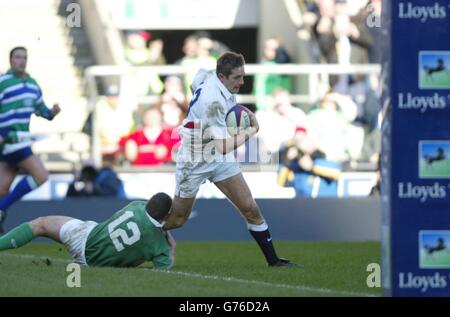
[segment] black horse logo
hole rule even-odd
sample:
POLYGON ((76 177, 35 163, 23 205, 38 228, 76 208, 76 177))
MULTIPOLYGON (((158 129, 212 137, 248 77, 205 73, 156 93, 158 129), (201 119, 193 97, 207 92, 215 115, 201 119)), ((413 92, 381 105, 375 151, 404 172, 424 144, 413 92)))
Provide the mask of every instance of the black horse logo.
POLYGON ((424 66, 423 68, 425 72, 427 80, 428 79, 433 79, 433 73, 438 73, 446 71, 449 72, 449 71, 446 67, 444 60, 442 58, 438 58, 437 60, 437 64, 434 67, 430 66, 424 66))
POLYGON ((428 255, 432 255, 435 252, 441 251, 446 249, 446 245, 444 240, 442 237, 438 237, 437 242, 437 244, 433 246, 425 245, 424 247, 427 252, 428 255))
POLYGON ((437 150, 437 151, 436 155, 432 156, 428 155, 424 155, 424 158, 427 164, 428 165, 432 165, 434 162, 439 161, 445 160, 446 158, 445 152, 443 148, 441 147, 440 146, 437 150))

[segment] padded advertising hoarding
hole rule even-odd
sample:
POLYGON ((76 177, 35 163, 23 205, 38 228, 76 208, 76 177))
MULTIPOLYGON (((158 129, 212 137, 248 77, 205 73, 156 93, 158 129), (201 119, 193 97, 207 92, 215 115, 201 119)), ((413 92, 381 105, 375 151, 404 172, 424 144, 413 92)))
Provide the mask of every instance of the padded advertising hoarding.
POLYGON ((384 1, 385 8, 383 26, 385 35, 384 78, 383 112, 385 116, 383 125, 382 186, 382 198, 383 284, 387 295, 400 296, 450 296, 450 39, 450 0, 433 1, 427 0, 400 0, 398 1, 384 1))

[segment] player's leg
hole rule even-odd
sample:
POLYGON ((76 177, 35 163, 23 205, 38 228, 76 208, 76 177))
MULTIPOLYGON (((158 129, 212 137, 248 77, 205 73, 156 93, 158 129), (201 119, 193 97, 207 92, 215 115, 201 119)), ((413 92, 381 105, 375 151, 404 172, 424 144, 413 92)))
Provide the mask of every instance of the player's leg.
POLYGON ((195 202, 195 197, 191 198, 182 198, 176 195, 175 194, 172 204, 171 210, 166 220, 163 229, 168 230, 175 229, 180 227, 187 221, 192 209, 195 202))
POLYGON ((37 218, 29 223, 34 235, 35 236, 46 237, 51 239, 57 242, 62 243, 60 235, 60 232, 63 225, 72 220, 75 220, 76 218, 65 216, 45 216, 37 218))
POLYGON ((40 159, 36 156, 32 154, 31 149, 26 148, 18 151, 18 157, 22 157, 24 159, 19 160, 18 167, 23 169, 29 174, 22 178, 13 189, 13 190, 1 199, 0 200, 0 210, 6 211, 12 204, 31 191, 35 189, 45 182, 48 178, 48 173, 40 159))
POLYGON ((39 157, 35 156, 37 155, 32 154, 32 155, 23 160, 19 163, 18 162, 18 166, 24 170, 33 177, 34 180, 37 184, 38 187, 47 181, 49 177, 49 174, 39 157))
POLYGON ((264 223, 264 219, 258 205, 252 196, 250 190, 241 173, 238 174, 224 180, 214 183, 235 206, 242 214, 249 224, 256 225, 260 225, 264 223))
MULTIPOLYGON (((12 166, 5 162, 0 162, 0 197, 6 196, 9 192, 9 189, 17 173, 17 170, 12 166)), ((3 224, 6 218, 6 211, 0 208, 0 236, 4 231, 3 224)), ((1 197, 0 200, 1 202, 1 197)))
POLYGON ((200 186, 207 177, 207 175, 195 173, 195 169, 192 167, 177 164, 176 179, 176 186, 174 198, 172 202, 172 207, 163 227, 166 230, 175 229, 180 227, 187 221, 195 202, 195 197, 200 186))
POLYGON ((246 219, 249 232, 256 241, 261 249, 267 261, 270 266, 289 266, 294 265, 287 260, 278 258, 272 242, 272 238, 267 225, 258 206, 251 193, 250 190, 241 173, 240 173, 224 180, 213 182, 237 208, 246 219))
POLYGON ((30 242, 36 237, 47 237, 57 242, 61 243, 60 236, 60 231, 62 226, 69 221, 75 219, 67 216, 47 216, 37 218, 29 222, 24 223, 8 232, 0 238, 0 251, 9 249, 18 248, 30 242))
POLYGON ((17 169, 5 162, 0 162, 0 197, 2 197, 8 194, 9 190, 10 187, 17 174, 17 169))

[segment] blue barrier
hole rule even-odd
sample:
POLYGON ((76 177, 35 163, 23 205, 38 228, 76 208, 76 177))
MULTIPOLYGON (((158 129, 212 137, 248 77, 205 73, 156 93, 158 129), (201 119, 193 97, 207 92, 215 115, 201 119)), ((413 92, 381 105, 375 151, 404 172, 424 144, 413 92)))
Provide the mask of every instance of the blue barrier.
MULTIPOLYGON (((273 236, 278 240, 329 240, 352 241, 380 240, 380 224, 381 220, 379 199, 371 198, 337 199, 333 198, 313 199, 298 199, 261 199, 257 200, 269 225, 273 236)), ((173 231, 175 238, 179 240, 247 240, 251 239, 243 219, 231 204, 226 199, 198 199, 188 222, 181 228, 173 231)), ((8 230, 24 222, 40 216, 51 215, 65 215, 85 220, 103 221, 113 213, 127 204, 129 200, 98 198, 82 198, 78 199, 67 199, 60 201, 21 201, 13 205, 9 211, 5 225, 8 230)))
POLYGON ((422 0, 383 1, 384 17, 382 24, 384 37, 383 86, 383 113, 384 117, 382 131, 382 219, 382 283, 386 295, 399 296, 450 296, 450 181, 450 131, 449 127, 450 109, 450 2, 446 0, 427 1, 422 0))

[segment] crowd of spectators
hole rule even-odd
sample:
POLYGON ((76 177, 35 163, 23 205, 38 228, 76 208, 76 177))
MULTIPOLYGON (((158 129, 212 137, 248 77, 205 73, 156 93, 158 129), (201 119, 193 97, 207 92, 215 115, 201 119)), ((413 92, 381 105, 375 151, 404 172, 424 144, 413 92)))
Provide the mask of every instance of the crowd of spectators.
MULTIPOLYGON (((375 75, 350 75, 346 74, 330 76, 320 87, 327 87, 318 93, 321 98, 313 105, 294 104, 291 100, 296 79, 292 76, 266 73, 254 75, 252 93, 255 97, 254 107, 260 126, 258 139, 262 149, 277 157, 280 164, 280 183, 286 184, 295 180, 289 174, 304 175, 297 183, 305 182, 315 190, 334 193, 337 176, 344 169, 353 166, 350 162, 365 161, 377 166, 379 156, 380 126, 378 79, 375 75), (311 176, 320 178, 323 182, 322 187, 314 185, 311 176)), ((197 32, 186 37, 180 50, 184 56, 174 63, 184 66, 187 71, 183 76, 161 76, 155 73, 137 71, 121 81, 119 85, 109 85, 98 102, 97 110, 103 157, 114 157, 117 164, 137 166, 151 166, 174 163, 179 138, 176 128, 186 114, 191 94, 189 87, 193 77, 200 68, 213 69, 219 55, 230 48, 204 32, 197 32), (143 105, 128 96, 150 96, 157 96, 157 103, 143 105)), ((299 38, 308 36, 308 53, 306 57, 292 56, 285 47, 282 39, 275 36, 265 39, 258 63, 264 65, 295 63, 327 63, 344 65, 380 63, 380 28, 370 26, 369 19, 381 15, 381 0, 298 0, 302 5, 302 23, 298 33, 299 38)), ((163 65, 167 62, 163 53, 164 43, 161 38, 154 38, 150 32, 135 31, 125 34, 125 55, 128 65, 163 65)))

